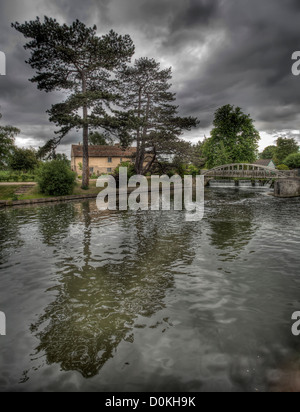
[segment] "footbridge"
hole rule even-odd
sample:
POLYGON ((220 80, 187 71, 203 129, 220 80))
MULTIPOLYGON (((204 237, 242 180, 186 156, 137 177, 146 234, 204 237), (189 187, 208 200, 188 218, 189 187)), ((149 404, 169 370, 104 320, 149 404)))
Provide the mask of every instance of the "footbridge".
POLYGON ((273 168, 252 164, 242 163, 244 164, 231 164, 220 166, 204 172, 203 175, 208 178, 235 178, 268 179, 278 179, 290 177, 289 172, 281 171, 273 168))

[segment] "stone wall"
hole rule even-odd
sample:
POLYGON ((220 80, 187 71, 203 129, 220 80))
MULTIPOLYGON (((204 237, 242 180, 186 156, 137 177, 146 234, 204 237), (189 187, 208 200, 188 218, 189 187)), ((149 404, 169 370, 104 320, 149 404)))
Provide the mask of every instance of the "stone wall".
POLYGON ((280 179, 275 182, 275 197, 284 198, 300 197, 300 178, 288 178, 286 179, 280 179))

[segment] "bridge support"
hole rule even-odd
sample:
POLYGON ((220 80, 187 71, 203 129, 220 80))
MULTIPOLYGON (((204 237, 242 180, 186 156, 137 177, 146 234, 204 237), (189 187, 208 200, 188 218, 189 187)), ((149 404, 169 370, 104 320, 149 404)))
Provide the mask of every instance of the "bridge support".
POLYGON ((281 179, 276 181, 275 184, 275 197, 283 198, 287 198, 300 197, 300 178, 289 178, 287 179, 281 179))

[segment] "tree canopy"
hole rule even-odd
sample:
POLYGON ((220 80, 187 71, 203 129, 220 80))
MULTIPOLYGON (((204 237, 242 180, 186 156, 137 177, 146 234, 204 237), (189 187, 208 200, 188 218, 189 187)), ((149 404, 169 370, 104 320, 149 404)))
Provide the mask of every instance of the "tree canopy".
POLYGON ((119 103, 123 111, 119 113, 125 124, 124 133, 119 137, 124 146, 129 142, 135 141, 137 146, 137 152, 135 162, 135 169, 137 174, 144 174, 148 172, 159 155, 176 154, 182 153, 182 142, 180 138, 184 130, 188 131, 197 126, 199 122, 196 118, 190 117, 182 117, 178 116, 178 106, 175 105, 176 95, 170 91, 171 87, 172 71, 170 68, 166 69, 161 69, 160 64, 153 59, 143 58, 135 61, 134 67, 127 67, 119 73, 118 78, 120 86, 121 98, 119 103))
POLYGON ((300 153, 291 153, 284 161, 284 165, 288 166, 291 169, 295 169, 300 168, 300 153))
POLYGON ((217 110, 213 123, 214 127, 211 133, 211 137, 206 140, 203 151, 207 159, 207 167, 211 168, 225 164, 232 163, 241 163, 243 162, 252 163, 257 159, 258 149, 258 143, 260 139, 259 133, 255 128, 253 123, 254 123, 250 116, 243 113, 241 108, 230 105, 226 105, 217 110))
POLYGON ((275 154, 275 161, 277 165, 280 164, 285 164, 285 160, 289 155, 300 152, 299 151, 299 143, 293 138, 287 138, 279 137, 277 140, 277 144, 275 154))
POLYGON ((262 153, 260 153, 260 159, 275 159, 276 155, 276 153, 277 147, 273 145, 274 146, 270 146, 266 147, 262 153))
POLYGON ((37 73, 30 81, 37 83, 38 88, 47 92, 62 90, 68 92, 68 97, 64 102, 53 105, 49 112, 50 118, 60 129, 55 137, 48 142, 46 150, 52 151, 69 132, 74 129, 83 131, 83 187, 87 187, 89 182, 89 161, 88 157, 89 129, 97 129, 108 124, 112 121, 109 114, 110 105, 116 101, 116 83, 111 76, 113 71, 117 70, 130 61, 135 48, 129 35, 121 36, 112 31, 100 38, 97 34, 97 27, 88 27, 78 20, 69 26, 65 24, 59 24, 56 19, 45 17, 43 22, 39 19, 21 24, 17 22, 11 25, 29 40, 25 45, 25 49, 31 51, 31 57, 27 62, 37 73))
MULTIPOLYGON (((15 146, 14 147, 15 141, 15 136, 20 133, 20 130, 14 127, 10 126, 4 126, 0 125, 0 168, 4 168, 8 166, 9 159, 12 152, 15 146)), ((1 112, 0 114, 0 120, 2 117, 1 112)))
POLYGON ((26 172, 32 171, 37 167, 39 163, 37 157, 36 151, 33 149, 29 149, 19 148, 15 147, 12 151, 12 152, 9 159, 9 165, 10 169, 17 171, 21 171, 26 172))
POLYGON ((91 132, 89 135, 89 144, 93 146, 98 145, 105 145, 112 144, 112 140, 110 135, 108 132, 104 133, 102 133, 95 131, 96 132, 91 132))

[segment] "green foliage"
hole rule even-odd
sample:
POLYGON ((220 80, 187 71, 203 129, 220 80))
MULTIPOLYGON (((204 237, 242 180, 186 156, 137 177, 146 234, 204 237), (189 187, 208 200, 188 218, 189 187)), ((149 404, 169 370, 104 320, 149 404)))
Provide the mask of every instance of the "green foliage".
POLYGON ((67 154, 56 154, 56 152, 53 156, 53 160, 58 160, 66 163, 69 168, 71 168, 71 162, 66 155, 67 154))
MULTIPOLYGON (((11 126, 0 126, 0 168, 4 168, 7 167, 9 158, 14 147, 15 140, 14 139, 16 135, 20 133, 20 130, 11 126)), ((0 120, 2 117, 1 112, 0 114, 0 120)))
POLYGON ((37 158, 36 151, 33 149, 29 149, 19 148, 15 147, 13 150, 9 159, 9 166, 11 170, 18 171, 28 172, 32 171, 38 167, 39 163, 37 158))
POLYGON ((290 154, 284 161, 284 164, 288 166, 291 169, 295 169, 300 168, 300 153, 292 153, 294 154, 290 154))
POLYGON ((126 162, 122 162, 115 170, 113 174, 114 177, 117 178, 118 178, 120 169, 121 167, 129 169, 127 170, 128 176, 128 180, 136 174, 134 165, 132 162, 128 161, 126 162))
POLYGON ((89 144, 94 146, 97 145, 103 146, 104 145, 112 144, 112 142, 110 134, 108 132, 104 133, 95 132, 91 132, 89 135, 89 144))
POLYGON ((269 146, 264 149, 264 150, 260 155, 260 159, 275 159, 276 155, 277 146, 269 146))
POLYGON ((275 155, 275 160, 276 164, 286 164, 285 159, 290 155, 299 152, 299 145, 297 141, 293 138, 284 138, 280 137, 277 141, 277 145, 275 155))
POLYGON ((76 182, 76 173, 72 172, 65 162, 60 160, 54 160, 42 164, 38 172, 38 180, 39 186, 41 193, 48 195, 55 196, 62 196, 71 195, 75 186, 76 182))
POLYGON ((137 174, 145 174, 150 171, 157 157, 166 154, 174 154, 182 149, 180 137, 185 130, 189 131, 199 123, 196 118, 189 117, 183 118, 178 116, 178 106, 175 104, 176 96, 171 90, 172 68, 161 69, 160 64, 153 59, 145 58, 141 58, 135 62, 134 67, 126 67, 118 76, 122 98, 120 103, 123 110, 120 115, 124 123, 124 128, 123 133, 119 136, 122 146, 135 141, 137 142, 137 150, 135 164, 135 169, 137 174), (150 152, 152 157, 147 160, 147 156, 150 152))
POLYGON ((199 168, 194 165, 188 165, 186 169, 186 175, 192 175, 194 177, 200 174, 200 172, 199 168))
POLYGON ((130 36, 120 36, 112 30, 106 35, 98 37, 96 26, 88 27, 78 20, 69 26, 65 24, 61 25, 56 19, 45 17, 43 22, 39 19, 21 24, 17 22, 11 25, 28 40, 24 47, 32 52, 28 63, 37 73, 30 81, 37 83, 38 89, 50 92, 63 90, 68 92, 68 97, 64 102, 53 105, 49 112, 50 120, 60 128, 56 138, 51 139, 47 144, 45 149, 40 152, 45 156, 45 151, 52 152, 59 145, 61 141, 72 129, 83 129, 84 165, 82 185, 88 186, 89 176, 88 151, 89 135, 89 128, 98 129, 105 128, 113 122, 114 127, 118 127, 107 111, 116 101, 118 96, 115 91, 116 82, 111 77, 114 71, 119 69, 131 59, 135 49, 130 36), (82 117, 79 113, 83 113, 82 117))
POLYGON ((29 173, 18 172, 4 171, 0 171, 0 182, 35 182, 36 180, 36 171, 33 172, 28 174, 29 173))
POLYGON ((207 160, 207 167, 211 168, 225 164, 232 163, 240 163, 245 162, 253 164, 257 157, 258 145, 260 138, 258 131, 254 128, 253 121, 249 115, 245 115, 239 107, 234 108, 234 106, 226 105, 217 110, 214 121, 214 128, 211 133, 211 138, 207 139, 204 145, 203 152, 207 160))
POLYGON ((206 140, 202 141, 204 142, 199 141, 197 144, 192 147, 193 152, 192 157, 192 162, 196 167, 201 168, 205 165, 206 161, 205 157, 204 148, 205 142, 206 140))
POLYGON ((280 165, 279 166, 278 164, 277 169, 281 171, 286 171, 290 170, 288 166, 284 164, 280 165))

